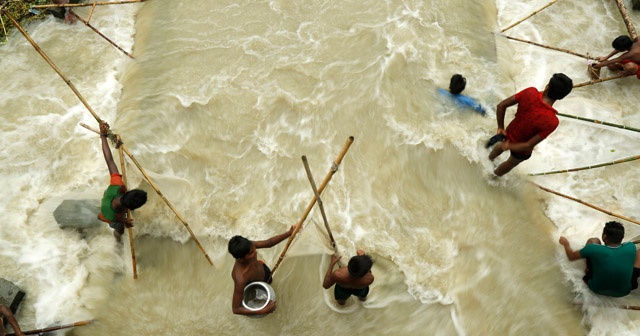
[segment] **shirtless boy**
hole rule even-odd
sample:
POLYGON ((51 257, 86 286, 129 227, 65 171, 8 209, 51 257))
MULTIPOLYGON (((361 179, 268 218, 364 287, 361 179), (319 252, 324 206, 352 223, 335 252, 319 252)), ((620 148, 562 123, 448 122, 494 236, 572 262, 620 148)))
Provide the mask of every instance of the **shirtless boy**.
POLYGON ((356 296, 361 301, 365 301, 369 292, 369 285, 373 284, 374 278, 371 269, 373 262, 370 256, 366 255, 362 249, 357 249, 357 255, 350 259, 347 267, 341 267, 334 271, 333 268, 340 259, 340 257, 332 256, 332 259, 323 281, 323 288, 328 289, 335 284, 334 293, 334 298, 340 305, 344 305, 347 299, 352 295, 356 296))
POLYGON ((612 43, 613 51, 607 56, 597 58, 600 62, 591 66, 598 71, 605 66, 612 71, 623 71, 625 76, 636 75, 640 80, 640 40, 636 37, 633 41, 629 36, 621 35, 616 38, 612 43), (613 55, 622 52, 624 53, 616 58, 609 60, 613 55))

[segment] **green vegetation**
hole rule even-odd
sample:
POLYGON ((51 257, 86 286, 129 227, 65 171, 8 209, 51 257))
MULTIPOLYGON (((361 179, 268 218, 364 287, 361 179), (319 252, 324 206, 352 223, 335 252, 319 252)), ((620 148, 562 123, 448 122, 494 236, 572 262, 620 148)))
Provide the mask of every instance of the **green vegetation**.
POLYGON ((0 17, 0 44, 6 43, 9 36, 14 26, 10 19, 5 14, 6 11, 10 15, 22 25, 25 25, 33 21, 40 20, 44 18, 47 14, 44 10, 36 10, 30 11, 32 5, 40 5, 53 3, 49 0, 0 0, 0 11, 2 11, 2 15, 0 17))

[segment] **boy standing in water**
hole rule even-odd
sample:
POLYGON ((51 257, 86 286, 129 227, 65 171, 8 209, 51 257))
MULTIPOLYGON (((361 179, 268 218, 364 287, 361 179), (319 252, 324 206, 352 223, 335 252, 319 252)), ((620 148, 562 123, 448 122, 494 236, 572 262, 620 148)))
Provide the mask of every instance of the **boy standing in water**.
POLYGON ((510 150, 510 157, 494 170, 495 175, 502 176, 510 171, 522 162, 530 158, 534 147, 552 133, 557 127, 559 123, 557 112, 552 106, 556 101, 565 98, 572 90, 572 80, 564 74, 556 73, 550 79, 543 92, 539 92, 535 87, 529 87, 502 101, 497 105, 496 116, 498 128, 496 133, 504 135, 505 139, 496 143, 489 155, 489 159, 492 161, 505 151, 510 150), (506 108, 518 104, 517 112, 514 119, 505 130, 504 123, 506 108))
POLYGON ((333 256, 324 278, 323 284, 323 288, 328 289, 335 284, 334 293, 334 298, 340 305, 344 305, 347 299, 352 295, 356 296, 361 301, 365 301, 369 292, 369 286, 374 282, 374 277, 371 272, 373 262, 370 256, 365 254, 364 250, 358 249, 356 255, 350 259, 347 267, 341 267, 334 271, 333 268, 340 259, 340 257, 333 256))
POLYGON ((260 315, 272 313, 276 307, 275 301, 270 301, 267 306, 260 310, 256 311, 249 310, 242 305, 245 286, 253 282, 260 281, 268 283, 272 283, 271 272, 268 266, 257 258, 257 249, 273 247, 291 235, 295 229, 296 225, 293 225, 287 232, 261 241, 251 241, 244 237, 238 235, 231 238, 228 244, 228 251, 236 260, 231 274, 234 282, 234 290, 232 300, 232 310, 234 314, 247 315, 260 315))
POLYGON ((640 273, 640 253, 636 249, 633 242, 621 243, 624 236, 624 226, 618 222, 612 221, 605 224, 602 235, 603 246, 599 238, 594 237, 589 239, 584 247, 578 251, 574 251, 565 237, 560 237, 559 242, 564 248, 568 259, 572 261, 586 257, 586 268, 583 280, 594 293, 614 297, 620 297, 628 295, 630 291, 638 287, 638 277, 640 273))
POLYGON ((101 203, 101 212, 98 216, 99 219, 107 223, 114 231, 114 235, 117 241, 120 242, 122 234, 124 234, 124 227, 133 227, 133 219, 124 217, 127 210, 134 210, 145 204, 147 199, 147 195, 145 191, 138 189, 127 191, 122 180, 122 176, 119 172, 116 163, 114 162, 107 138, 110 132, 109 125, 103 121, 100 125, 100 135, 102 143, 103 154, 109 170, 110 178, 110 185, 105 191, 101 203))

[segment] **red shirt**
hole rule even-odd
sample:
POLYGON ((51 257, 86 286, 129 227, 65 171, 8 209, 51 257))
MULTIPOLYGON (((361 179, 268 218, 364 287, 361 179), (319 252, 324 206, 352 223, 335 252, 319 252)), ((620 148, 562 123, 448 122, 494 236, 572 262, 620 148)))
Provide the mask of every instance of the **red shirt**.
POLYGON ((532 86, 517 93, 514 97, 518 104, 517 111, 514 119, 508 126, 506 130, 508 140, 513 143, 519 143, 526 142, 536 135, 540 136, 543 140, 547 137, 557 128, 559 121, 556 115, 557 111, 549 105, 543 102, 542 97, 542 93, 532 86))

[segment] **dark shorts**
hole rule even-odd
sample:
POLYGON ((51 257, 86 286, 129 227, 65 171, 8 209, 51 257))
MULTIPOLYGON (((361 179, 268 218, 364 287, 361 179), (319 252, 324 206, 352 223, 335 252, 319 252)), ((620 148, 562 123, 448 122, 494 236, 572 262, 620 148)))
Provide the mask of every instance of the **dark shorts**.
POLYGON ((118 233, 123 234, 125 229, 125 225, 123 223, 117 222, 112 222, 108 224, 111 228, 118 232, 118 233))
POLYGON ((368 295, 369 291, 369 286, 366 287, 361 289, 347 288, 342 287, 336 284, 334 290, 334 296, 335 300, 340 301, 346 300, 347 299, 352 295, 356 296, 360 298, 364 298, 368 295))
POLYGON ((528 159, 531 157, 532 153, 526 152, 518 152, 510 151, 510 155, 519 160, 523 161, 528 159))
POLYGON ((264 269, 265 277, 263 281, 269 284, 271 284, 272 281, 271 272, 270 268, 262 261, 258 261, 261 263, 262 263, 264 269))

